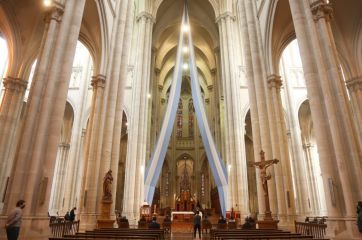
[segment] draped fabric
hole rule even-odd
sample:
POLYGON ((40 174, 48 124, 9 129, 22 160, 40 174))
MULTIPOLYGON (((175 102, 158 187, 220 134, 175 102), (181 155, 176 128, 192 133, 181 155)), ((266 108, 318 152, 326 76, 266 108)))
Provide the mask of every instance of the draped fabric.
MULTIPOLYGON (((183 57, 181 52, 184 45, 188 45, 189 49, 189 60, 192 96, 197 120, 205 150, 218 190, 221 209, 224 216, 226 215, 226 206, 228 179, 227 173, 225 165, 219 155, 208 124, 202 98, 199 84, 194 51, 192 40, 191 32, 185 33, 181 31, 178 44, 175 69, 169 99, 160 134, 155 147, 151 158, 148 163, 145 173, 145 201, 151 204, 153 199, 154 192, 163 164, 172 132, 178 106, 181 90, 183 57)), ((185 4, 182 20, 181 27, 184 25, 189 26, 189 18, 187 10, 187 4, 185 4)))

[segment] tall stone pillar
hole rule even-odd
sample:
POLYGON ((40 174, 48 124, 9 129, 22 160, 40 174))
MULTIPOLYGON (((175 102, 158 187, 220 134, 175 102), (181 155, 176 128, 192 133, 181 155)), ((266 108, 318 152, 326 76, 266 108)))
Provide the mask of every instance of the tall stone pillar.
MULTIPOLYGON (((281 98, 281 94, 280 92, 282 84, 281 77, 277 75, 273 74, 268 76, 268 80, 269 96, 271 100, 269 105, 271 109, 275 124, 274 139, 274 147, 273 151, 276 158, 280 159, 279 165, 275 166, 276 172, 276 179, 278 199, 278 214, 280 218, 284 218, 284 220, 288 220, 285 215, 291 216, 295 216, 294 191, 292 181, 288 146, 287 137, 284 114, 281 98)), ((295 221, 290 218, 289 220, 295 221)))
POLYGON ((79 106, 76 110, 75 113, 71 139, 71 146, 69 156, 69 164, 67 165, 66 176, 66 180, 63 194, 64 202, 64 209, 71 209, 76 206, 77 199, 77 183, 81 181, 77 178, 80 168, 84 161, 82 157, 83 151, 82 152, 83 124, 87 118, 85 111, 87 102, 88 94, 88 88, 90 80, 90 68, 91 60, 90 56, 87 62, 82 69, 82 75, 79 92, 80 92, 79 98, 80 102, 79 106))
POLYGON ((93 89, 92 110, 89 122, 86 144, 86 152, 85 157, 83 182, 81 188, 81 220, 82 228, 87 229, 93 229, 96 225, 96 218, 103 213, 101 203, 103 195, 103 177, 109 170, 113 170, 112 199, 109 211, 112 219, 116 200, 116 193, 118 178, 119 153, 122 124, 123 106, 123 94, 127 73, 127 65, 132 24, 133 4, 129 1, 117 2, 117 15, 113 27, 113 34, 111 40, 110 60, 107 64, 103 63, 107 68, 102 70, 108 74, 107 81, 105 76, 99 75, 93 78, 92 83, 93 89))
POLYGON ((66 100, 72 67, 72 60, 74 56, 82 19, 85 4, 85 0, 66 1, 63 7, 53 0, 54 13, 50 18, 50 22, 46 28, 40 52, 39 61, 34 75, 34 79, 30 93, 19 142, 14 164, 15 167, 11 174, 9 188, 4 209, 7 214, 12 210, 14 204, 20 199, 25 199, 28 207, 24 209, 24 215, 22 229, 22 234, 29 239, 40 239, 49 233, 43 229, 48 229, 48 215, 47 215, 56 156, 63 119, 66 100), (60 20, 60 13, 64 10, 63 16, 60 20))
POLYGON ((358 76, 360 77, 355 77, 348 80, 346 82, 347 87, 349 91, 350 99, 352 105, 352 109, 354 113, 355 121, 357 128, 359 131, 358 133, 360 144, 362 144, 362 93, 362 76, 358 76))
POLYGON ((229 198, 227 208, 229 210, 237 205, 242 215, 243 214, 249 214, 248 195, 248 190, 247 185, 242 183, 247 182, 247 166, 245 161, 243 161, 242 155, 241 142, 243 138, 242 131, 241 111, 240 94, 240 84, 236 79, 235 53, 234 54, 235 49, 233 44, 233 26, 235 23, 235 17, 229 12, 224 12, 216 19, 219 27, 221 55, 222 75, 225 105, 225 139, 225 154, 223 157, 227 163, 229 178, 229 198))
MULTIPOLYGON (((275 151, 276 145, 272 145, 272 138, 275 139, 274 119, 269 120, 269 110, 267 104, 268 98, 266 85, 265 62, 262 61, 262 51, 260 43, 260 32, 256 15, 256 8, 255 1, 246 0, 239 3, 241 25, 242 31, 244 58, 248 80, 248 84, 250 104, 250 108, 253 136, 253 140, 255 161, 259 161, 258 157, 261 150, 265 151, 267 159, 270 159, 276 157, 277 152, 275 151)), ((279 197, 276 188, 276 181, 281 179, 272 177, 272 181, 268 181, 269 191, 269 197, 271 210, 274 214, 277 213, 279 197)), ((257 170, 257 179, 258 183, 257 187, 258 193, 258 203, 260 213, 264 213, 265 209, 262 186, 259 180, 259 173, 257 170)), ((270 170, 271 175, 274 176, 274 166, 270 170)), ((277 175, 280 175, 278 167, 277 168, 277 175)))
MULTIPOLYGON (((71 144, 63 142, 59 144, 57 156, 55 169, 54 170, 54 174, 52 192, 50 201, 50 205, 49 209, 53 211, 52 213, 62 209, 63 201, 63 196, 64 187, 66 183, 65 180, 66 170, 68 158, 69 153, 70 145, 71 144)), ((60 213, 63 214, 63 212, 60 213)))
POLYGON ((18 125, 23 105, 25 90, 26 90, 27 82, 21 79, 9 77, 4 79, 4 85, 5 89, 3 98, 1 103, 0 120, 0 126, 1 124, 0 133, 0 196, 3 196, 6 186, 6 180, 9 176, 12 165, 12 160, 10 156, 13 144, 15 140, 17 125, 18 125))
POLYGON ((299 121, 296 114, 295 115, 296 111, 293 104, 292 93, 292 88, 289 83, 289 74, 285 68, 285 64, 283 61, 282 65, 285 78, 284 84, 285 100, 289 122, 290 140, 290 145, 295 187, 296 205, 296 214, 307 214, 310 210, 308 196, 310 195, 309 178, 305 178, 305 174, 307 173, 306 163, 303 153, 299 121))
POLYGON ((311 109, 313 122, 316 126, 316 136, 324 185, 331 232, 337 238, 353 238, 355 234, 353 228, 356 227, 349 218, 355 215, 354 211, 358 199, 361 199, 362 189, 360 178, 362 174, 361 159, 362 155, 355 129, 343 79, 339 66, 338 56, 330 24, 332 13, 332 7, 323 0, 303 1, 297 1, 289 0, 294 24, 299 45, 311 109), (340 221, 346 225, 341 229, 340 221))
POLYGON ((130 221, 135 221, 139 216, 139 210, 141 205, 144 201, 143 197, 144 191, 144 172, 146 164, 147 129, 148 100, 147 95, 149 91, 151 68, 151 52, 152 32, 154 21, 153 16, 147 12, 140 12, 137 17, 138 35, 136 61, 136 72, 135 80, 132 87, 132 110, 129 128, 129 153, 127 154, 126 167, 126 176, 125 176, 127 184, 125 187, 124 204, 123 211, 130 221))
POLYGON ((91 104, 92 108, 88 125, 86 142, 84 170, 81 189, 80 213, 80 219, 85 229, 90 229, 96 227, 97 200, 97 196, 99 181, 103 181, 99 179, 100 161, 97 161, 100 157, 101 144, 98 142, 101 135, 100 131, 102 114, 102 106, 104 99, 104 90, 106 82, 106 77, 102 75, 92 77, 91 84, 93 88, 92 102, 91 104))

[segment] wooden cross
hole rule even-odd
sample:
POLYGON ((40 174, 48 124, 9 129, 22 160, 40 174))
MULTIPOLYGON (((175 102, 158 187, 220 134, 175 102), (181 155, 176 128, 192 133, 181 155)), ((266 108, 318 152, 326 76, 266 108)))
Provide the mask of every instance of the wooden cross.
POLYGON ((267 181, 271 179, 271 175, 269 174, 267 174, 266 169, 270 166, 274 164, 276 164, 280 161, 277 159, 265 160, 265 153, 262 149, 260 153, 261 159, 261 161, 260 162, 256 162, 251 164, 253 166, 255 166, 260 169, 260 176, 262 181, 262 185, 264 190, 265 204, 265 219, 269 219, 272 220, 272 218, 270 208, 269 197, 268 192, 268 188, 267 181))

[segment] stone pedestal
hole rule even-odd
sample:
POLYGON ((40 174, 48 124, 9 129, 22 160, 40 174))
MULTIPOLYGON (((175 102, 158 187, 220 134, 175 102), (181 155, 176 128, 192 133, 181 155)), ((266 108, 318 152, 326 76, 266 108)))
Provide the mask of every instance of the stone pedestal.
POLYGON ((113 227, 115 220, 112 220, 110 216, 112 201, 103 201, 101 204, 101 214, 99 219, 97 219, 97 228, 113 228, 113 227))
POLYGON ((278 226, 279 220, 268 219, 264 219, 264 220, 257 221, 258 227, 260 229, 278 229, 278 226))

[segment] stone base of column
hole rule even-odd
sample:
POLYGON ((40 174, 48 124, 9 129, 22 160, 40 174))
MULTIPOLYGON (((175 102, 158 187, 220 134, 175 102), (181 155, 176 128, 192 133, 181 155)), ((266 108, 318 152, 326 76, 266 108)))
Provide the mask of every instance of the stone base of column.
POLYGON ((97 219, 99 216, 99 214, 93 213, 81 213, 80 216, 80 229, 79 229, 81 232, 94 230, 97 226, 97 219))
POLYGON ((279 220, 267 219, 263 220, 261 220, 257 221, 258 227, 258 229, 278 229, 278 226, 279 220))
MULTIPOLYGON (((46 217, 23 217, 22 219, 22 223, 20 229, 20 235, 18 239, 19 240, 48 240, 52 235, 49 226, 49 219, 46 215, 46 217)), ((0 216, 0 239, 2 240, 6 240, 6 231, 4 227, 7 219, 7 216, 0 216)))
POLYGON ((111 212, 112 201, 102 201, 101 206, 101 215, 99 219, 97 219, 97 228, 113 228, 113 227, 115 220, 112 220, 111 217, 110 210, 111 212))
POLYGON ((326 238, 335 239, 350 239, 348 240, 357 239, 361 239, 362 235, 359 233, 357 223, 356 225, 357 220, 355 217, 351 217, 337 218, 328 217, 327 220, 327 234, 326 238))

